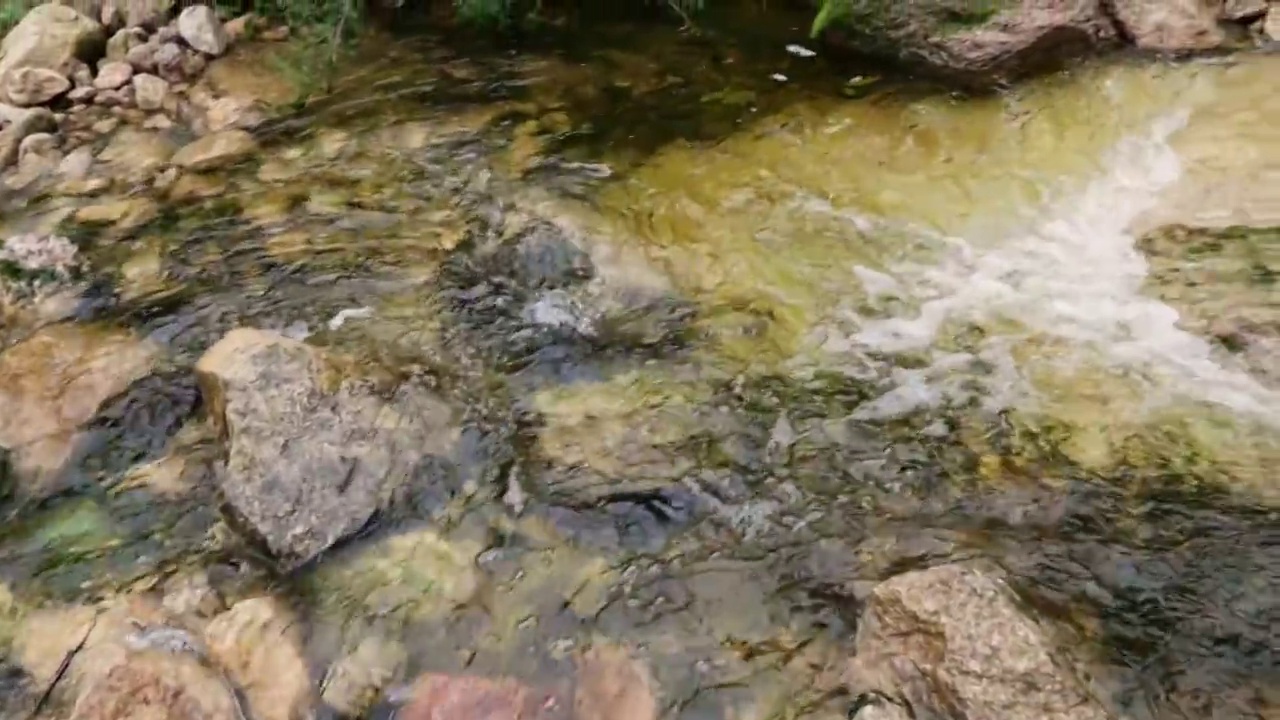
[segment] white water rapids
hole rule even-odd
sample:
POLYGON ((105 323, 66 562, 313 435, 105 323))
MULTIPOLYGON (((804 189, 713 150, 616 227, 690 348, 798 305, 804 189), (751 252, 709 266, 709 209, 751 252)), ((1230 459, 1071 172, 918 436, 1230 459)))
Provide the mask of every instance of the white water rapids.
MULTIPOLYGON (((1187 123, 1188 111, 1161 116, 1146 132, 1124 138, 1106 155, 1103 172, 1078 193, 1049 204, 1032 226, 986 248, 960 238, 944 238, 948 250, 938 264, 902 263, 885 274, 863 266, 854 269, 868 296, 907 293, 915 310, 910 314, 863 320, 850 338, 855 347, 884 354, 928 350, 937 344, 946 327, 968 324, 987 327, 998 324, 1002 331, 986 336, 975 355, 995 370, 986 380, 987 404, 999 407, 1034 399, 1033 385, 1015 358, 1015 346, 1026 340, 1054 340, 1054 366, 1068 373, 1076 363, 1102 362, 1108 370, 1142 382, 1148 408, 1174 398, 1215 403, 1280 428, 1280 394, 1263 386, 1239 368, 1228 365, 1206 340, 1178 328, 1178 311, 1141 291, 1148 267, 1128 229, 1183 172, 1183 164, 1169 140, 1187 123)), ((899 387, 862 409, 865 417, 883 417, 938 403, 961 392, 956 371, 973 359, 953 353, 939 353, 928 369, 896 371, 899 387)))

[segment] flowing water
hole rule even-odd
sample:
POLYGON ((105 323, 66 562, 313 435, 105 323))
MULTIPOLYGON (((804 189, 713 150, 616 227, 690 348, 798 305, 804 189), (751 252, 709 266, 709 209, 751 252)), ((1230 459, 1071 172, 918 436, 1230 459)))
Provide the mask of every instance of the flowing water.
MULTIPOLYGON (((970 98, 882 80, 857 99, 842 97, 829 71, 781 51, 726 53, 667 31, 630 29, 573 52, 460 53, 433 39, 386 41, 356 62, 327 98, 267 129, 261 159, 227 174, 218 197, 166 206, 159 219, 125 238, 86 237, 102 298, 82 312, 86 322, 129 328, 166 348, 164 365, 93 420, 102 440, 87 457, 78 489, 22 511, 0 538, 0 571, 17 602, 72 601, 152 584, 178 567, 207 564, 246 587, 275 587, 305 609, 317 668, 371 631, 404 639, 415 671, 468 669, 552 679, 577 641, 599 634, 644 647, 673 718, 837 718, 849 706, 836 681, 850 648, 859 599, 874 580, 951 559, 984 556, 1004 566, 1021 596, 1061 632, 1061 643, 1116 715, 1128 718, 1265 718, 1280 712, 1275 629, 1280 619, 1280 487, 1271 471, 1280 460, 1280 298, 1273 283, 1280 266, 1280 56, 1251 54, 1216 63, 1090 65, 994 96, 970 98), (217 448, 199 417, 189 366, 224 330, 240 325, 266 326, 400 368, 431 368, 494 444, 513 443, 519 480, 485 481, 429 512, 400 507, 367 535, 289 577, 278 577, 217 518, 204 491, 217 448), (521 289, 489 278, 479 250, 528 217, 547 219, 587 250, 595 277, 569 289, 521 289), (1206 255, 1144 239, 1175 223, 1218 238, 1206 255), (1249 353, 1220 338, 1246 338, 1249 353)), ((58 199, 38 198, 6 216, 9 231, 58 221, 58 199)))

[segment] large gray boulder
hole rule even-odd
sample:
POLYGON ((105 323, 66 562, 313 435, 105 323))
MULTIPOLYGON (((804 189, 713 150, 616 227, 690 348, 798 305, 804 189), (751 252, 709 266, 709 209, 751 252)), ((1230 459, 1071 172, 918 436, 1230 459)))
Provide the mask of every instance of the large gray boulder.
POLYGON ((194 49, 213 56, 219 56, 225 52, 229 43, 229 39, 221 23, 213 9, 204 5, 192 5, 184 10, 179 16, 177 26, 181 37, 194 49))
POLYGON ((331 358, 312 346, 266 331, 239 328, 227 334, 198 361, 196 371, 210 417, 228 446, 227 466, 221 476, 221 489, 230 507, 262 539, 287 569, 300 565, 361 528, 407 481, 441 483, 461 433, 449 405, 422 389, 402 385, 383 395, 351 376, 340 359, 331 358))
POLYGON ((102 54, 107 40, 101 24, 82 15, 72 8, 60 5, 47 4, 35 7, 0 41, 0 79, 12 71, 22 68, 42 68, 68 75, 76 60, 91 64, 102 54))
POLYGON ((856 638, 856 656, 848 674, 855 691, 887 699, 871 716, 894 717, 895 706, 912 708, 912 718, 999 718, 1003 720, 1109 720, 1108 712, 1087 691, 1068 668, 1056 661, 1053 647, 1044 629, 1022 612, 997 571, 978 563, 958 563, 902 574, 877 585, 868 597, 856 638))

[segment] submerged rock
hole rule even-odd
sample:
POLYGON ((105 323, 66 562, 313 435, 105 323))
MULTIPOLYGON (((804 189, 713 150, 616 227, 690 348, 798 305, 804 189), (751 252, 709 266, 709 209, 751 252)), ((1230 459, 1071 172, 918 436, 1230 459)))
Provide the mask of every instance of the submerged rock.
POLYGON ((419 679, 412 690, 412 699, 396 713, 396 717, 405 720, 565 720, 569 717, 565 704, 553 694, 542 691, 513 679, 460 675, 429 674, 419 679))
POLYGON ((632 657, 624 648, 606 643, 597 643, 579 657, 574 706, 574 720, 658 720, 659 710, 651 676, 647 668, 632 657))
POLYGON ((1143 236, 1137 245, 1147 257, 1151 267, 1146 288, 1179 311, 1179 326, 1212 340, 1228 351, 1237 355, 1256 376, 1280 388, 1280 305, 1275 284, 1280 275, 1280 228, 1199 228, 1176 225, 1157 229, 1143 236))
POLYGON ((231 677, 245 694, 250 711, 255 720, 292 720, 308 716, 313 702, 309 668, 302 652, 302 634, 298 619, 275 599, 260 597, 242 601, 212 620, 205 630, 205 642, 211 658, 231 677))
POLYGON ((56 489, 82 438, 82 429, 107 401, 123 392, 130 384, 150 373, 158 355, 158 348, 126 331, 74 325, 55 325, 40 331, 0 355, 0 408, 0 445, 11 450, 20 493, 35 498, 56 489))
POLYGON ((947 717, 1000 718, 1007 720, 1108 720, 1109 714, 1056 659, 1044 630, 1022 612, 1010 591, 994 571, 972 562, 939 566, 896 576, 876 586, 867 599, 856 640, 857 654, 848 671, 854 690, 883 695, 911 708, 913 717, 947 717))
POLYGON ((356 379, 344 377, 339 363, 312 346, 269 332, 240 328, 229 333, 199 360, 196 370, 211 419, 229 445, 227 466, 220 479, 224 496, 233 509, 289 568, 304 563, 365 525, 399 487, 411 479, 427 485, 442 484, 460 434, 453 412, 442 400, 423 390, 402 384, 385 399, 356 379))
POLYGON ((365 717, 367 712, 376 702, 381 692, 393 682, 399 680, 407 661, 407 651, 401 643, 374 634, 361 640, 357 646, 334 665, 327 674, 323 683, 322 700, 344 717, 365 717))
POLYGON ((154 604, 140 597, 123 599, 100 611, 88 607, 39 611, 30 616, 16 644, 18 657, 29 673, 44 687, 51 687, 65 657, 72 660, 57 688, 74 701, 70 717, 76 720, 130 720, 160 718, 183 720, 241 720, 243 716, 233 688, 227 684, 219 670, 204 659, 198 641, 154 604))
POLYGON ((319 567, 313 581, 319 592, 318 602, 321 607, 341 613, 409 621, 446 617, 456 609, 475 599, 484 585, 484 577, 476 565, 476 558, 484 550, 480 543, 467 540, 450 540, 429 528, 399 531, 363 546, 352 547, 342 554, 336 554, 319 567))
POLYGON ((197 172, 226 167, 238 163, 252 155, 257 149, 257 144, 252 135, 243 130, 226 130, 208 135, 180 149, 172 158, 172 162, 179 167, 197 172))
POLYGON ((147 179, 169 162, 176 150, 175 144, 166 136, 159 133, 129 128, 125 128, 116 133, 99 156, 99 161, 105 164, 107 172, 130 182, 135 182, 147 179))

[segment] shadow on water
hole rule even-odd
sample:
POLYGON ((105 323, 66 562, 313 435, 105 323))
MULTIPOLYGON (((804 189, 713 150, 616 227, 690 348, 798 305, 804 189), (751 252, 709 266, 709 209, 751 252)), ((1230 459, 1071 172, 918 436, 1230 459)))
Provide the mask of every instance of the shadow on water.
MULTIPOLYGON (((165 364, 106 404, 91 421, 68 473, 70 490, 34 504, 9 499, 0 540, 0 579, 23 605, 81 601, 156 587, 177 570, 204 565, 230 600, 267 589, 286 594, 309 621, 308 657, 321 669, 366 633, 391 634, 406 644, 412 669, 501 673, 549 682, 570 671, 570 649, 599 634, 645 648, 672 718, 842 718, 850 703, 839 682, 868 589, 893 574, 959 559, 985 556, 1005 568, 1023 601, 1051 624, 1097 694, 1128 719, 1267 718, 1280 706, 1274 631, 1280 612, 1280 521, 1274 508, 1235 490, 1181 439, 1137 436, 1132 454, 1086 468, 1061 449, 1073 431, 1030 413, 965 406, 914 411, 886 421, 862 419, 857 410, 892 387, 892 378, 838 369, 800 371, 720 362, 706 319, 725 310, 677 283, 641 283, 644 268, 610 256, 632 238, 598 238, 529 199, 528 189, 591 206, 601 187, 673 145, 710 148, 765 115, 839 90, 774 47, 775 56, 745 54, 659 30, 601 31, 595 46, 474 56, 430 38, 403 41, 356 65, 329 96, 267 129, 261 166, 228 172, 226 190, 213 199, 167 204, 158 218, 124 238, 76 237, 90 253, 96 291, 83 319, 126 326, 167 348, 165 364), (224 332, 243 325, 273 329, 357 356, 399 378, 425 379, 468 414, 468 481, 444 489, 413 486, 360 535, 286 576, 221 518, 215 487, 222 449, 203 420, 191 365, 224 332), (125 271, 138 256, 156 260, 148 283, 125 271), (377 309, 356 323, 335 322, 343 310, 377 309), (668 53, 634 52, 661 40, 668 53)), ((739 333, 750 342, 785 310, 753 307, 739 333)))

